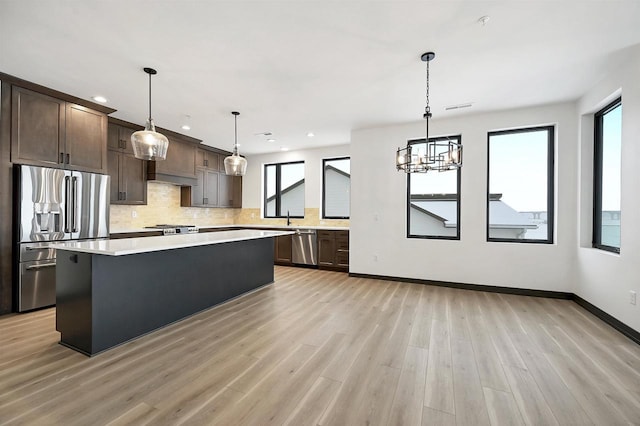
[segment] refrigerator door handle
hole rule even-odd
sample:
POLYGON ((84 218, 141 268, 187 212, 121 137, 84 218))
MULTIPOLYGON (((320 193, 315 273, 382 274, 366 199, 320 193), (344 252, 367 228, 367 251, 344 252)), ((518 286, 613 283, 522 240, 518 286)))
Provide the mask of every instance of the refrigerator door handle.
POLYGON ((64 193, 65 209, 66 209, 64 221, 64 233, 70 233, 70 228, 69 224, 70 220, 70 191, 71 193, 70 176, 65 176, 64 180, 65 188, 64 193))
POLYGON ((79 232, 78 226, 77 209, 77 202, 78 192, 77 190, 78 178, 74 176, 72 179, 72 232, 79 232))

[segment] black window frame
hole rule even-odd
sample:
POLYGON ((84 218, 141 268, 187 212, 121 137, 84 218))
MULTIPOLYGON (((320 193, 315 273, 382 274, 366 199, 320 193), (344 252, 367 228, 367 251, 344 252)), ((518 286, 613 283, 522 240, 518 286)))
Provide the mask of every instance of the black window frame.
MULTIPOLYGON (((456 187, 457 191, 457 213, 456 236, 450 236, 424 235, 411 234, 410 215, 411 217, 411 177, 412 173, 407 173, 407 182, 406 211, 406 221, 407 225, 406 230, 406 238, 444 240, 461 240, 461 184, 462 178, 461 174, 462 170, 460 166, 457 170, 457 183, 456 187)), ((457 140, 458 143, 462 144, 462 134, 438 137, 430 137, 429 142, 435 142, 451 140, 457 140)), ((426 144, 426 138, 408 140, 408 145, 426 144)), ((436 171, 430 171, 426 173, 439 173, 436 171)))
POLYGON ((501 242, 531 244, 554 244, 555 219, 555 125, 545 125, 543 126, 525 127, 521 128, 495 131, 491 131, 487 133, 487 177, 486 210, 486 236, 487 242, 501 242), (490 237, 490 164, 491 136, 520 133, 536 132, 538 131, 546 131, 548 136, 547 141, 547 239, 528 239, 502 238, 490 237))
MULTIPOLYGON (((287 215, 280 212, 281 206, 281 166, 293 164, 305 164, 304 160, 296 161, 265 164, 263 168, 263 212, 264 218, 270 219, 287 218, 287 215), (275 196, 276 204, 276 216, 267 216, 267 202, 268 198, 267 191, 267 168, 270 166, 276 166, 276 192, 275 196)), ((288 218, 303 219, 305 215, 299 216, 289 215, 288 218)), ((306 200, 303 208, 303 212, 306 208, 306 200)), ((306 182, 306 176, 305 178, 305 184, 306 182)))
POLYGON ((602 210, 602 199, 603 155, 603 119, 605 115, 622 104, 622 97, 619 97, 594 114, 594 158, 593 211, 592 247, 594 248, 619 254, 620 252, 620 247, 606 245, 601 242, 602 232, 602 218, 601 214, 602 210))
POLYGON ((322 219, 350 219, 350 216, 330 216, 326 215, 326 169, 325 169, 327 161, 346 160, 350 160, 350 156, 343 156, 345 157, 325 158, 322 161, 322 219))

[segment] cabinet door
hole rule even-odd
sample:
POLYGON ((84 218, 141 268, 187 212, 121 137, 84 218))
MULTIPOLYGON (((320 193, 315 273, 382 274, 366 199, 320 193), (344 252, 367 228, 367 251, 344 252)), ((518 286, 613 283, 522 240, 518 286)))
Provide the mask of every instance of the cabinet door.
POLYGON ((218 207, 231 207, 233 203, 232 197, 233 195, 233 176, 229 176, 223 173, 219 173, 219 178, 218 207))
POLYGON ((131 155, 121 154, 121 180, 120 185, 121 189, 124 193, 124 200, 123 204, 136 205, 143 205, 147 204, 147 178, 146 161, 137 159, 131 155))
POLYGON ((73 104, 67 104, 66 108, 65 125, 66 132, 65 151, 65 161, 70 169, 98 173, 107 173, 107 127, 108 123, 106 114, 81 106, 73 104))
POLYGON ((318 231, 318 266, 335 266, 335 238, 332 231, 318 231))
POLYGON ((196 150, 196 167, 207 167, 207 151, 199 148, 197 149, 196 150))
POLYGON ((197 183, 191 187, 191 206, 204 206, 205 190, 205 179, 206 169, 202 168, 198 168, 196 171, 196 175, 197 183))
POLYGON ((219 171, 224 170, 224 168, 220 169, 219 164, 219 157, 220 157, 217 153, 211 152, 207 152, 207 167, 208 167, 213 170, 219 171))
POLYGON ((49 96, 18 87, 12 86, 12 93, 11 160, 15 163, 21 163, 51 167, 60 167, 65 137, 65 102, 49 96))
POLYGON ((242 176, 234 176, 232 180, 233 180, 232 206, 232 207, 237 208, 242 208, 242 176))
POLYGON ((119 137, 122 145, 122 149, 125 154, 134 155, 134 152, 131 141, 131 136, 136 130, 126 127, 120 126, 119 137))
POLYGON ((110 177, 110 200, 111 204, 121 204, 122 200, 121 191, 119 186, 120 178, 120 165, 121 155, 118 151, 112 150, 108 150, 107 154, 108 174, 110 177))
POLYGON ((219 177, 217 172, 212 171, 208 169, 205 169, 205 183, 204 188, 205 192, 204 199, 204 204, 211 207, 215 207, 218 206, 218 198, 219 177))
POLYGON ((120 150, 122 147, 120 140, 120 126, 112 123, 108 123, 107 142, 107 148, 113 150, 120 150))
POLYGON ((190 143, 181 141, 170 137, 166 160, 156 162, 156 173, 166 174, 167 175, 191 178, 196 178, 196 146, 190 143))
POLYGON ((292 265, 292 240, 291 235, 285 235, 283 236, 279 236, 275 238, 274 257, 274 261, 279 264, 284 265, 292 265))

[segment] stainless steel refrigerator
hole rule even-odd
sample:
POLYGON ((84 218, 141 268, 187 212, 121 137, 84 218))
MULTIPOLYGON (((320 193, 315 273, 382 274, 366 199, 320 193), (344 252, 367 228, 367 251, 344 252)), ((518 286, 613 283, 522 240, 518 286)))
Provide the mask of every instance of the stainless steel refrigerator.
POLYGON ((18 311, 24 311, 55 304, 55 272, 56 254, 49 244, 62 240, 94 239, 107 238, 109 233, 109 176, 105 175, 57 169, 21 165, 17 166, 17 215, 18 219, 17 244, 17 261, 18 311))

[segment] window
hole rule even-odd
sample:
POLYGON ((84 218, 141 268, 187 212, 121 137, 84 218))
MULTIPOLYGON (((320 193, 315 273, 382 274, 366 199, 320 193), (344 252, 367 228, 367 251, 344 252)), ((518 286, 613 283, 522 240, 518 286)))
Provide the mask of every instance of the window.
POLYGON ((620 226, 621 206, 620 202, 621 186, 621 142, 622 120, 622 108, 621 97, 595 114, 594 157, 594 194, 593 247, 618 253, 620 252, 620 226))
POLYGON ((282 163, 265 165, 264 172, 264 218, 283 218, 289 216, 295 218, 304 218, 305 193, 304 162, 298 162, 282 163))
MULTIPOLYGON (((408 195, 407 216, 407 238, 460 239, 460 184, 461 168, 442 172, 432 171, 425 173, 407 173, 407 191, 408 195)), ((416 149, 420 155, 426 151, 425 139, 408 142, 412 147, 412 152, 416 149)), ((430 141, 444 141, 451 140, 461 144, 461 135, 447 137, 429 138, 430 141)))
POLYGON ((350 157, 341 157, 343 158, 325 159, 323 161, 323 218, 328 219, 349 219, 350 213, 350 157))
POLYGON ((488 137, 487 241, 543 243, 553 243, 554 193, 554 126, 546 126, 513 130, 490 132, 488 137))

